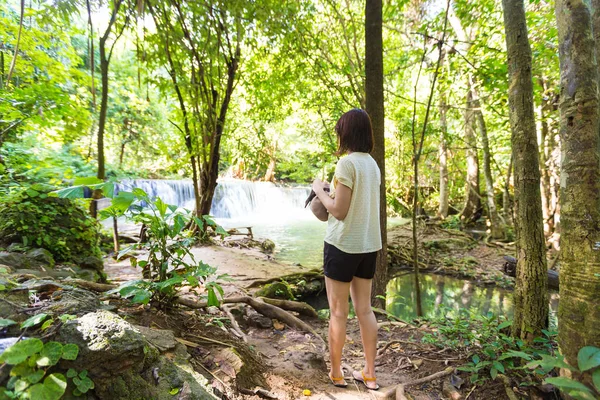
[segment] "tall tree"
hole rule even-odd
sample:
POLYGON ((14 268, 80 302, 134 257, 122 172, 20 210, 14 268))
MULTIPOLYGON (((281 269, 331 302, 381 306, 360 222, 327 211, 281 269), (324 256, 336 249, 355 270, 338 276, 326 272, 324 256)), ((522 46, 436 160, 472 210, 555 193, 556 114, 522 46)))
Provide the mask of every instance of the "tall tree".
POLYGON ((600 129, 598 90, 598 72, 595 57, 597 43, 594 42, 591 11, 586 0, 556 0, 556 10, 561 78, 560 117, 560 132, 562 151, 560 207, 561 211, 561 247, 560 300, 558 313, 559 347, 569 364, 577 366, 577 354, 582 347, 588 345, 600 347, 600 280, 600 129))
POLYGON ((371 118, 375 142, 372 154, 380 169, 381 173, 380 200, 380 221, 382 244, 382 249, 378 252, 377 265, 372 294, 374 304, 382 304, 381 299, 375 296, 384 296, 386 292, 387 276, 387 221, 386 198, 385 167, 384 112, 383 73, 383 46, 382 23, 382 0, 367 0, 365 11, 365 108, 371 118))
MULTIPOLYGON (((479 179, 479 161, 477 145, 477 139, 475 131, 478 119, 476 115, 479 109, 476 110, 476 102, 479 103, 478 96, 473 87, 474 80, 472 71, 466 73, 467 83, 466 106, 464 110, 464 141, 467 147, 466 153, 467 169, 466 173, 465 200, 464 206, 460 214, 462 220, 468 223, 472 221, 481 207, 481 201, 479 179)), ((471 45, 472 41, 465 31, 460 20, 451 8, 448 18, 458 40, 461 54, 467 54, 471 45)))
POLYGON ((24 14, 25 8, 25 0, 21 0, 20 5, 20 17, 18 34, 16 44, 15 44, 13 56, 9 69, 6 79, 6 84, 9 84, 16 66, 16 62, 19 52, 19 46, 20 44, 23 25, 24 14))
POLYGON ((108 106, 108 99, 109 81, 108 77, 109 67, 115 44, 124 31, 126 23, 124 24, 111 46, 107 49, 107 44, 116 22, 122 5, 124 0, 115 0, 109 3, 110 13, 110 18, 107 26, 103 34, 99 40, 99 49, 100 61, 101 79, 102 87, 101 92, 100 111, 98 124, 97 145, 98 168, 97 173, 97 178, 105 180, 105 173, 104 135, 105 131, 108 106))
POLYGON ((532 75, 532 57, 527 32, 524 4, 523 0, 503 0, 504 18, 508 58, 509 80, 509 108, 512 131, 512 151, 514 162, 515 202, 515 228, 518 261, 516 275, 514 319, 512 330, 513 335, 531 341, 535 337, 541 335, 543 329, 547 327, 548 312, 547 267, 540 187, 540 177, 537 139, 535 122, 532 75))

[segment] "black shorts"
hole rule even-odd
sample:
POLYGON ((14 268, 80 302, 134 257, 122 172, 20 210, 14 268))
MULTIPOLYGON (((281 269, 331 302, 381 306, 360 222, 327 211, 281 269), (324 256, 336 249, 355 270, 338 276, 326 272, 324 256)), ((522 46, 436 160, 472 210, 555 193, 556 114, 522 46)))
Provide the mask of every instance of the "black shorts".
POLYGON ((324 275, 331 279, 343 282, 351 282, 354 276, 365 279, 373 279, 375 274, 376 266, 377 252, 353 254, 344 252, 325 241, 324 246, 324 275))

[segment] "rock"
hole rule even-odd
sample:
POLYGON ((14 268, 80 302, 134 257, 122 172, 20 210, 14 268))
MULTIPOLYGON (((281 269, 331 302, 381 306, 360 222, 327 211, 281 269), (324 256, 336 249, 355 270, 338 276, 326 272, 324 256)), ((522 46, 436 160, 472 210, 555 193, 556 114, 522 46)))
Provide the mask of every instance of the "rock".
POLYGON ((85 257, 74 257, 74 261, 79 267, 89 269, 95 270, 100 272, 104 270, 104 266, 103 262, 100 258, 92 256, 85 257))
POLYGON ((176 340, 173 332, 169 330, 155 329, 136 325, 135 327, 145 338, 148 341, 160 351, 163 352, 174 349, 178 344, 176 340))
POLYGON ((19 243, 12 243, 8 246, 7 251, 10 252, 22 252, 24 251, 24 247, 19 243))
POLYGON ((274 251, 275 247, 275 243, 272 241, 268 239, 265 239, 261 244, 261 249, 266 253, 271 253, 274 251))
POLYGON ((215 306, 210 306, 206 308, 206 310, 209 315, 218 315, 220 312, 219 308, 215 306))
POLYGON ((31 267, 31 259, 24 254, 20 253, 6 252, 2 251, 4 252, 0 252, 0 264, 4 264, 9 266, 15 269, 23 269, 31 267))
POLYGON ((169 392, 175 388, 183 389, 185 382, 189 385, 185 399, 217 399, 207 387, 206 379, 194 371, 187 359, 185 348, 178 344, 170 356, 162 355, 152 341, 159 343, 164 348, 170 348, 172 344, 170 335, 164 332, 147 328, 140 330, 117 315, 107 311, 98 311, 85 315, 62 326, 59 332, 60 341, 79 345, 79 357, 74 361, 63 361, 61 366, 65 368, 87 369, 90 377, 95 383, 94 393, 99 400, 151 399, 164 400, 175 398, 169 392), (151 341, 144 336, 144 332, 151 334, 151 341))
POLYGON ((35 248, 27 251, 26 256, 33 261, 53 268, 55 264, 54 258, 53 258, 51 253, 48 250, 40 248, 35 248))
POLYGON ((247 321, 248 325, 258 328, 263 329, 271 329, 273 326, 273 321, 269 318, 268 318, 249 308, 246 311, 247 321))

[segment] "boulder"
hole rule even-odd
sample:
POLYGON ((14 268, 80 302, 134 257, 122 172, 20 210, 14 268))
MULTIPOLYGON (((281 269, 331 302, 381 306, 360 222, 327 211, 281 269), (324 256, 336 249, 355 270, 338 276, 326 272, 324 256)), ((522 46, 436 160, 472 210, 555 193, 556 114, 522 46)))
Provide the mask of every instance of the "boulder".
POLYGON ((100 272, 104 271, 104 266, 103 262, 100 258, 93 256, 87 256, 85 257, 73 257, 75 263, 81 268, 94 270, 100 272))
POLYGON ((31 262, 30 258, 26 255, 21 253, 12 252, 8 252, 2 251, 0 254, 0 264, 4 264, 14 269, 26 269, 31 267, 31 262))
POLYGON ((188 361, 189 356, 184 346, 174 342, 173 332, 136 327, 115 314, 107 311, 98 311, 85 315, 62 326, 59 332, 59 340, 65 343, 73 343, 79 346, 79 357, 74 361, 64 362, 63 368, 87 369, 90 377, 95 383, 94 395, 99 399, 121 400, 132 399, 173 399, 172 390, 176 388, 186 393, 185 399, 217 399, 208 388, 206 379, 194 371, 188 361), (161 354, 161 350, 171 352, 167 354, 161 354))
POLYGON ((40 248, 35 248, 27 251, 26 255, 32 262, 36 263, 53 268, 55 264, 54 259, 52 255, 48 250, 40 248))

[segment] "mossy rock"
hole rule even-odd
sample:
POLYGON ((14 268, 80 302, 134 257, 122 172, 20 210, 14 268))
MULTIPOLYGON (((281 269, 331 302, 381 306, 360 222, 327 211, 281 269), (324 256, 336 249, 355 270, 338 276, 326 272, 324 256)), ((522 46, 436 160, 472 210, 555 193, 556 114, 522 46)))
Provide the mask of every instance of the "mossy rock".
POLYGON ((278 299, 291 300, 295 299, 291 288, 289 284, 285 282, 275 282, 268 284, 264 285, 261 289, 256 292, 256 297, 264 297, 278 299))
POLYGON ((55 197, 49 192, 54 188, 43 185, 37 184, 14 192, 0 199, 0 245, 7 246, 13 243, 20 243, 26 248, 39 248, 47 250, 57 262, 71 261, 75 257, 100 256, 99 241, 99 223, 90 216, 81 201, 55 197))
POLYGON ((114 313, 107 311, 98 311, 85 315, 62 326, 59 333, 60 341, 66 343, 73 343, 79 346, 79 357, 74 361, 62 361, 61 368, 88 369, 88 375, 95 383, 94 396, 101 400, 118 400, 143 399, 170 400, 177 397, 170 393, 175 389, 182 391, 187 387, 190 393, 185 399, 216 399, 209 388, 206 378, 194 371, 187 359, 189 356, 184 345, 177 343, 170 354, 163 355, 142 332, 149 334, 152 341, 167 344, 163 349, 171 349, 173 335, 159 330, 139 329, 114 313))
POLYGON ((274 252, 276 246, 274 242, 268 239, 267 239, 263 241, 260 246, 263 252, 268 253, 273 253, 273 250, 274 252))

